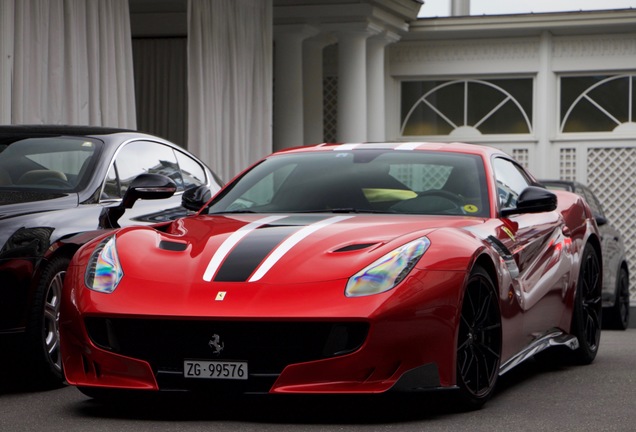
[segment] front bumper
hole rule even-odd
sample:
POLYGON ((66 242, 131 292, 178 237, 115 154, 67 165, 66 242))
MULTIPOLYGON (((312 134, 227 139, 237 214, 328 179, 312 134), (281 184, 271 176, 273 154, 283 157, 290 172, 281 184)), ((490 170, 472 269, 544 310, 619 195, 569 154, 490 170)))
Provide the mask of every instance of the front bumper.
POLYGON ((447 274, 434 289, 405 291, 404 298, 392 298, 370 315, 356 316, 352 309, 328 316, 267 318, 161 316, 136 314, 119 315, 102 303, 98 309, 81 297, 95 295, 78 284, 72 287, 68 280, 79 280, 72 266, 69 271, 60 324, 63 364, 68 384, 87 387, 173 391, 202 391, 214 394, 237 393, 382 393, 390 390, 415 391, 454 386, 458 293, 463 282, 464 273, 447 274), (226 361, 246 361, 249 366, 249 380, 194 379, 184 377, 183 365, 185 359, 226 361), (224 347, 220 354, 215 354, 209 345, 218 336, 224 347))

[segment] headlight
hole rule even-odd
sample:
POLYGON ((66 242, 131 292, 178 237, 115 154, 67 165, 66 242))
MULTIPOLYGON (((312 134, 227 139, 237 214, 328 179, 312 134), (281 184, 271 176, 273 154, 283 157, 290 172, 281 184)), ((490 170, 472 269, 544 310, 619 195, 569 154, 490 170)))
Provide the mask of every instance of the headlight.
POLYGON ((87 287, 95 291, 105 293, 112 293, 116 288, 123 276, 123 271, 120 264, 115 244, 115 235, 103 239, 97 246, 93 252, 89 260, 85 275, 85 283, 87 287))
POLYGON ((423 237, 397 248, 357 273, 348 280, 345 292, 346 296, 351 297, 370 295, 381 293, 391 289, 401 282, 405 278, 428 248, 430 245, 430 239, 423 237))

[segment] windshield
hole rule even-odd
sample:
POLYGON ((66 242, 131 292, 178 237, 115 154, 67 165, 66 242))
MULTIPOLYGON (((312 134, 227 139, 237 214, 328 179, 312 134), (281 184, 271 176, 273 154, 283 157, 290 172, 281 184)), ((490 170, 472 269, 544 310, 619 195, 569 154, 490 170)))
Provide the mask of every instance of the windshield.
POLYGON ((484 168, 481 158, 475 155, 454 153, 373 149, 356 149, 274 155, 253 168, 232 184, 212 202, 207 213, 242 212, 273 213, 282 212, 340 212, 465 215, 488 217, 489 213, 487 191, 484 168))
POLYGON ((95 159, 100 143, 94 140, 83 137, 35 137, 27 138, 21 137, 14 140, 3 140, 0 144, 0 188, 23 189, 35 190, 44 192, 53 191, 71 192, 79 190, 87 181, 90 174, 90 164, 95 159))

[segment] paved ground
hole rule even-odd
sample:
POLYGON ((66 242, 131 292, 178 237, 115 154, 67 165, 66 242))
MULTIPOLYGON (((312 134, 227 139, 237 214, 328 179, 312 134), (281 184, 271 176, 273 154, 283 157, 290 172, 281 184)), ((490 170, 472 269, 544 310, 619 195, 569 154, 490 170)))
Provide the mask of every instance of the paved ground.
POLYGON ((24 382, 26 373, 14 362, 9 362, 10 352, 3 351, 0 372, 0 431, 45 431, 49 432, 94 431, 216 431, 388 431, 392 432, 413 431, 488 431, 562 431, 636 431, 636 329, 630 329, 624 332, 608 331, 603 332, 599 355, 593 365, 561 368, 530 361, 502 377, 496 395, 482 410, 471 412, 456 412, 448 398, 441 396, 401 399, 397 398, 365 397, 279 398, 258 397, 235 400, 202 401, 182 399, 162 400, 158 402, 138 401, 115 407, 101 405, 85 397, 74 388, 68 387, 47 391, 30 388, 24 382))

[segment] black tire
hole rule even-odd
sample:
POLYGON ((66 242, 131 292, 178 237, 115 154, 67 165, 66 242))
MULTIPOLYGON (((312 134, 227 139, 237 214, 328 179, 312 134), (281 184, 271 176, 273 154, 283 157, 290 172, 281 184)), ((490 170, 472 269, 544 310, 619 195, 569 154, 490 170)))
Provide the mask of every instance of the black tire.
POLYGON ((629 277, 626 268, 621 268, 618 275, 617 282, 615 302, 613 306, 603 310, 603 323, 605 328, 619 330, 626 330, 629 325, 630 299, 629 282, 629 277))
POLYGON ((491 278, 483 268, 477 266, 469 277, 462 304, 457 343, 457 353, 456 368, 460 402, 465 409, 479 409, 490 398, 494 390, 499 373, 502 346, 501 319, 497 292, 491 278))
POLYGON ((61 359, 59 340, 59 313, 63 283, 67 268, 70 262, 70 258, 65 256, 56 256, 44 268, 35 293, 33 305, 27 327, 27 343, 29 359, 33 366, 34 378, 40 386, 57 386, 62 385, 64 378, 61 359))
POLYGON ((571 334, 577 337, 579 344, 579 348, 572 352, 572 360, 578 364, 589 364, 594 360, 598 351, 601 333, 602 299, 601 301, 602 283, 600 261, 598 254, 592 245, 587 244, 583 253, 573 308, 573 312, 571 328, 571 334))

